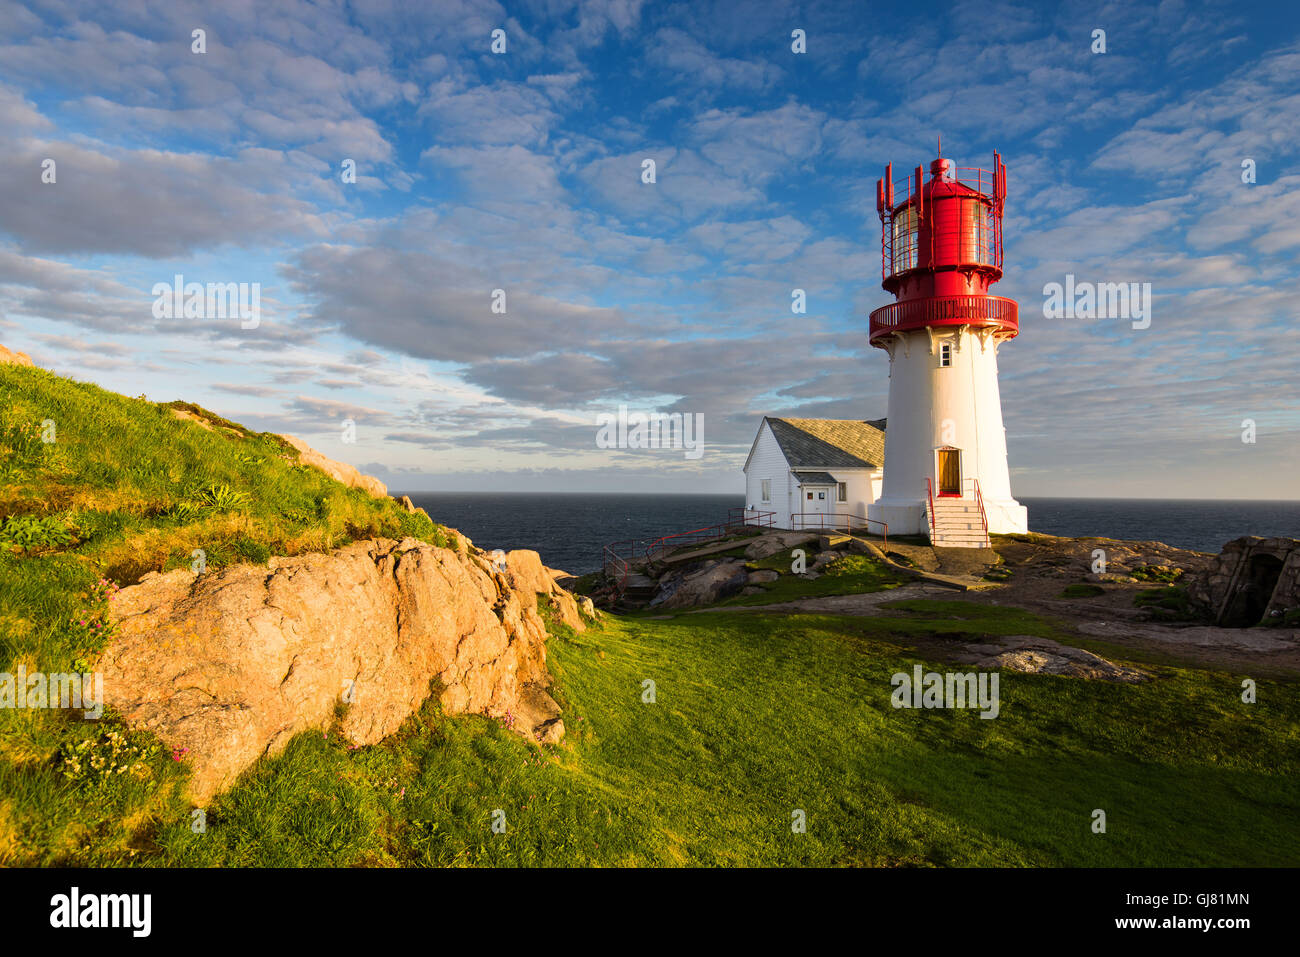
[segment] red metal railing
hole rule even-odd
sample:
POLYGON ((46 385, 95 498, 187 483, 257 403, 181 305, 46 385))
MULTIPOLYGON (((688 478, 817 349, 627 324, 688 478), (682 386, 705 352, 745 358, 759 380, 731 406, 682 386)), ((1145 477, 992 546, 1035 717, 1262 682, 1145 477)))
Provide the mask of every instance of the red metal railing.
POLYGON ((851 532, 856 525, 866 529, 870 534, 870 526, 875 525, 881 528, 880 534, 887 549, 888 524, 859 515, 847 513, 800 513, 791 514, 791 524, 797 529, 807 529, 810 525, 819 529, 838 530, 842 528, 851 532))
POLYGON ((628 540, 621 542, 616 542, 604 547, 602 555, 602 569, 606 575, 614 580, 614 587, 617 594, 621 596, 626 590, 627 583, 630 573, 630 561, 617 552, 617 547, 626 544, 631 544, 635 547, 635 540, 628 540))
POLYGON ((734 529, 741 527, 773 527, 776 513, 753 511, 740 507, 729 509, 728 522, 663 536, 648 543, 645 548, 644 556, 647 561, 653 561, 663 557, 667 552, 684 546, 722 539, 734 529))
MULTIPOLYGON (((985 545, 989 545, 988 525, 986 511, 980 487, 977 479, 971 478, 962 481, 963 493, 961 497, 965 501, 964 490, 968 481, 972 488, 972 497, 978 508, 981 519, 985 545)), ((936 525, 932 480, 927 477, 926 482, 929 505, 928 514, 931 544, 935 543, 936 525)))
POLYGON ((616 592, 620 597, 625 591, 633 563, 654 561, 670 551, 683 546, 721 539, 735 529, 747 527, 765 528, 774 527, 776 512, 734 507, 729 509, 727 522, 668 535, 652 540, 631 539, 617 541, 604 546, 602 553, 602 569, 614 582, 616 592))
POLYGON ((926 480, 927 492, 927 496, 929 504, 928 511, 928 518, 930 530, 930 538, 932 545, 935 539, 936 531, 933 489, 931 478, 927 477, 926 480))
POLYGON ((997 326, 999 334, 1018 335, 1018 305, 1015 300, 1002 297, 973 295, 913 299, 894 302, 873 311, 870 315, 869 340, 874 343, 877 338, 897 332, 933 326, 997 326))
POLYGON ((972 479, 974 490, 974 495, 981 517, 985 544, 989 545, 988 526, 987 517, 980 487, 977 479, 972 479))

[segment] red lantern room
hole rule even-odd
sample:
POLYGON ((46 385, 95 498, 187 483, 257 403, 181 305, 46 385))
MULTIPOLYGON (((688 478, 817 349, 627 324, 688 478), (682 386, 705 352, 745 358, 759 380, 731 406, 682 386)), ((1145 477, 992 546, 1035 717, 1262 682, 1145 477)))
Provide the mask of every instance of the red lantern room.
POLYGON ((988 295, 989 286, 1002 277, 1002 220, 1006 186, 1006 167, 995 152, 993 170, 955 166, 952 160, 940 156, 930 163, 930 179, 925 182, 921 165, 899 187, 902 195, 896 195, 891 163, 877 186, 877 208, 882 224, 882 286, 898 300, 871 313, 869 339, 872 345, 883 348, 897 334, 929 327, 967 326, 998 338, 1014 338, 1018 333, 1018 307, 1014 300, 988 295))

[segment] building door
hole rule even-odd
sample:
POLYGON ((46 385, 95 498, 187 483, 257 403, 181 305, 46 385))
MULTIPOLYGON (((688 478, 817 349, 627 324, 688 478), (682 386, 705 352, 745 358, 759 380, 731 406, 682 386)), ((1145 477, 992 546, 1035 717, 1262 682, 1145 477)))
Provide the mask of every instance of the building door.
POLYGON ((939 476, 938 491, 941 496, 960 496, 962 492, 960 449, 943 448, 938 450, 938 470, 939 476))
MULTIPOLYGON (((816 486, 802 486, 801 491, 803 498, 803 512, 809 515, 823 515, 832 513, 834 509, 833 497, 834 493, 834 487, 816 486)), ((806 523, 809 528, 821 527, 817 519, 806 523)))

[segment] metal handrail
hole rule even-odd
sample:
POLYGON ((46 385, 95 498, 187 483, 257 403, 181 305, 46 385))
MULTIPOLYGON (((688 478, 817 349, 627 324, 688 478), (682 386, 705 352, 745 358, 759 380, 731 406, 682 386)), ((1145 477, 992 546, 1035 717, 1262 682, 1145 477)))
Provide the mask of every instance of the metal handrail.
POLYGON ((602 569, 607 576, 612 564, 619 572, 615 586, 616 593, 620 596, 626 591, 627 582, 630 576, 630 562, 614 551, 614 546, 631 541, 635 548, 635 540, 627 540, 623 542, 617 542, 604 546, 602 556, 602 569))
POLYGON ((934 509, 934 505, 933 488, 931 479, 927 476, 926 481, 928 502, 929 500, 928 518, 930 529, 930 539, 933 546, 936 535, 936 529, 934 509))
POLYGON ((854 520, 865 526, 870 535, 870 525, 878 525, 882 528, 881 536, 886 550, 887 546, 888 527, 887 523, 856 514, 846 513, 811 513, 801 512, 791 514, 791 523, 800 529, 813 519, 817 519, 817 527, 823 529, 829 528, 836 529, 842 526, 852 531, 854 520), (825 519, 842 519, 849 520, 828 525, 825 519))
POLYGON ((633 563, 639 560, 650 562, 677 547, 724 538, 732 529, 751 527, 766 528, 775 526, 776 511, 762 511, 743 506, 729 508, 727 522, 687 531, 669 534, 653 540, 631 539, 615 541, 602 548, 602 569, 606 575, 615 579, 615 591, 620 596, 625 592, 633 563))
POLYGON ((728 512, 728 525, 743 525, 757 527, 773 527, 776 514, 776 511, 763 511, 747 506, 736 506, 730 508, 728 512))
MULTIPOLYGON (((953 166, 955 180, 924 180, 922 186, 935 182, 966 186, 990 199, 994 196, 995 171, 985 168, 969 166, 953 166)), ((911 175, 896 181, 899 188, 895 195, 893 206, 888 210, 891 216, 896 213, 911 200, 915 193, 916 181, 911 175)))
POLYGON ((985 508, 982 497, 982 493, 977 479, 972 479, 974 490, 974 496, 979 509, 983 526, 984 539, 986 546, 990 543, 988 531, 988 523, 985 508))
MULTIPOLYGON (((962 492, 958 500, 963 501, 974 501, 980 513, 984 540, 986 547, 990 543, 986 510, 982 496, 982 491, 976 478, 962 479, 962 492), (968 500, 965 495, 965 489, 969 483, 972 490, 972 498, 968 500)), ((928 515, 930 531, 930 538, 933 546, 937 532, 932 481, 928 476, 926 481, 929 506, 928 515)))
POLYGON ((663 556, 667 551, 687 545, 724 538, 733 529, 740 527, 774 527, 775 512, 762 512, 755 510, 753 515, 745 515, 749 510, 742 507, 733 507, 729 512, 727 522, 683 532, 662 536, 646 545, 644 553, 646 561, 653 561, 663 556), (740 522, 733 517, 738 511, 742 513, 740 522))
POLYGON ((869 320, 869 340, 895 331, 932 326, 970 325, 975 326, 997 325, 1001 330, 1018 334, 1018 302, 1009 298, 993 296, 969 295, 908 299, 890 303, 871 312, 869 320))

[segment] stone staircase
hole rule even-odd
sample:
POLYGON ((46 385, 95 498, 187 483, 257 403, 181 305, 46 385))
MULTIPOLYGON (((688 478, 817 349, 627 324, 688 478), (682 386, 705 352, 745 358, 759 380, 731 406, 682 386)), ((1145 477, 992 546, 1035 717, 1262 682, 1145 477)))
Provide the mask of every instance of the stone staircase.
POLYGON ((623 601, 630 606, 636 607, 644 604, 654 597, 658 590, 658 582, 642 572, 634 571, 627 579, 626 586, 622 596, 623 601))
POLYGON ((931 544, 937 547, 970 548, 985 548, 990 546, 980 506, 975 499, 948 497, 935 497, 933 501, 933 529, 931 533, 931 544))

